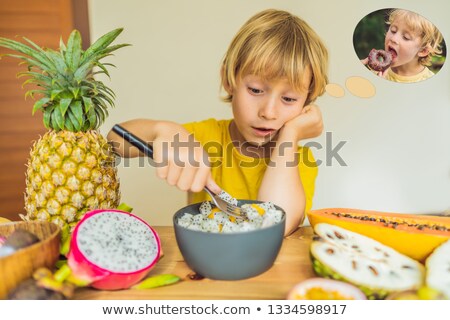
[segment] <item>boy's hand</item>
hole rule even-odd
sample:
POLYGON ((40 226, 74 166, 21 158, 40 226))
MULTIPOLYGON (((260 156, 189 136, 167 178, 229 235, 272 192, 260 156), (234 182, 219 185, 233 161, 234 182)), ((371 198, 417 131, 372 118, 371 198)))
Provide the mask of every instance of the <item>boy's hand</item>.
POLYGON ((315 105, 309 105, 304 107, 300 115, 293 119, 287 122, 282 130, 283 130, 282 134, 286 134, 290 137, 289 140, 295 140, 295 142, 305 139, 316 137, 322 133, 323 129, 323 125, 322 116, 319 108, 315 105))
POLYGON ((176 186, 181 190, 185 191, 200 192, 207 184, 213 191, 220 192, 220 189, 211 177, 211 170, 208 155, 204 150, 200 143, 193 138, 184 128, 183 131, 167 132, 156 137, 153 142, 154 156, 157 176, 166 180, 169 185, 176 186))

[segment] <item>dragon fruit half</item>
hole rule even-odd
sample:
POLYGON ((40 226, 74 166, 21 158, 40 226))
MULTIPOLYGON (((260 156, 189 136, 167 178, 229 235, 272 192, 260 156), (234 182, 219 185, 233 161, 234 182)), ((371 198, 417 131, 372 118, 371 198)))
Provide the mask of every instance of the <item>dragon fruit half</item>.
POLYGON ((158 234, 142 219, 130 213, 118 210, 107 209, 109 210, 95 210, 85 214, 75 228, 71 239, 69 252, 67 257, 72 279, 84 285, 89 285, 95 288, 105 290, 113 290, 129 288, 145 277, 158 260, 161 254, 161 244, 158 234))

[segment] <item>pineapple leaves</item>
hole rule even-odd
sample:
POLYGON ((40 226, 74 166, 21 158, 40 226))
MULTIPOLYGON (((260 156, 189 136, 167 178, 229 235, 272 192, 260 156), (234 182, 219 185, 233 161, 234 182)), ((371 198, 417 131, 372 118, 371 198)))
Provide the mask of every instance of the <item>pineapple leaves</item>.
POLYGON ((70 98, 63 98, 62 100, 61 98, 59 105, 59 109, 63 117, 64 117, 72 101, 72 99, 70 98))
POLYGON ((119 28, 109 32, 101 37, 84 52, 82 60, 82 64, 93 55, 109 46, 115 39, 123 30, 123 28, 119 28))
POLYGON ((46 103, 47 103, 51 100, 49 99, 51 98, 46 97, 42 98, 35 103, 33 107, 32 113, 34 116, 34 113, 38 110, 42 109, 46 103))
POLYGON ((94 42, 85 52, 82 48, 82 39, 79 31, 73 30, 66 43, 60 38, 58 50, 41 47, 25 37, 22 42, 0 37, 0 46, 16 52, 2 54, 20 60, 20 64, 26 66, 27 70, 18 73, 18 77, 26 77, 23 85, 32 84, 40 88, 33 88, 25 93, 25 97, 31 97, 37 100, 33 105, 32 114, 39 110, 43 112, 43 121, 46 128, 56 130, 85 131, 98 128, 104 121, 108 115, 108 107, 114 107, 115 93, 102 82, 95 79, 96 74, 104 74, 110 78, 109 68, 115 65, 99 61, 111 55, 115 51, 130 44, 124 44, 110 45, 124 29, 118 28, 107 33, 94 42))
POLYGON ((96 112, 95 114, 94 108, 90 108, 88 112, 87 111, 87 116, 89 124, 90 127, 95 128, 99 125, 101 124, 99 123, 97 123, 96 112))
POLYGON ((73 110, 69 110, 68 113, 68 118, 66 119, 69 119, 72 125, 76 132, 81 130, 81 124, 78 120, 77 118, 72 111, 73 110))
POLYGON ((52 127, 56 129, 57 128, 64 130, 64 118, 61 112, 60 108, 55 108, 53 114, 52 112, 51 119, 52 127))
POLYGON ((50 100, 52 100, 52 101, 56 99, 54 98, 57 98, 62 91, 63 93, 63 90, 59 89, 55 90, 53 90, 51 91, 50 100))
POLYGON ((75 101, 72 105, 70 109, 70 110, 73 114, 81 129, 81 127, 84 121, 83 116, 83 110, 81 101, 75 101))
POLYGON ((77 131, 72 123, 72 122, 69 117, 66 117, 65 120, 65 128, 72 132, 77 131))
POLYGON ((52 128, 51 123, 51 114, 54 108, 55 108, 54 106, 50 106, 45 109, 47 109, 46 112, 43 113, 43 120, 44 124, 47 129, 51 129, 52 128))
POLYGON ((84 107, 84 112, 87 113, 88 113, 91 108, 94 108, 94 106, 91 98, 88 98, 83 96, 82 99, 83 99, 84 107))
POLYGON ((70 35, 70 36, 67 43, 67 49, 65 53, 65 57, 68 67, 73 71, 77 69, 81 60, 82 52, 82 41, 81 36, 78 30, 74 30, 70 35))
MULTIPOLYGON (((20 42, 0 37, 0 46, 19 52, 28 56, 32 58, 33 64, 36 65, 43 70, 51 69, 52 65, 51 61, 47 58, 42 49, 41 49, 30 40, 24 38, 27 42, 31 43, 34 47, 40 50, 36 50, 20 42)), ((25 58, 25 57, 7 54, 8 56, 25 58)))

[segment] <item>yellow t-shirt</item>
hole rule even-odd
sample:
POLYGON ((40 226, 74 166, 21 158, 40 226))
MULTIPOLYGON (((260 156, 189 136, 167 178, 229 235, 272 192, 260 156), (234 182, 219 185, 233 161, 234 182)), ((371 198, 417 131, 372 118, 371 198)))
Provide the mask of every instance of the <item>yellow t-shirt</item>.
MULTIPOLYGON (((237 199, 245 199, 256 200, 257 196, 265 171, 270 160, 269 158, 254 158, 240 154, 233 144, 229 132, 229 126, 232 120, 223 120, 209 119, 204 121, 188 123, 183 125, 201 144, 210 157, 212 175, 217 184, 227 192, 237 199)), ((318 172, 318 168, 311 151, 308 147, 299 147, 299 163, 298 167, 305 194, 306 205, 305 206, 305 213, 311 209, 315 186, 315 182, 318 172)), ((206 192, 193 193, 190 199, 191 203, 201 202, 210 199, 206 192)))
POLYGON ((392 71, 390 67, 387 71, 386 79, 391 81, 405 83, 410 83, 422 81, 432 77, 434 74, 431 70, 426 67, 421 71, 421 72, 412 76, 405 76, 399 75, 392 71))

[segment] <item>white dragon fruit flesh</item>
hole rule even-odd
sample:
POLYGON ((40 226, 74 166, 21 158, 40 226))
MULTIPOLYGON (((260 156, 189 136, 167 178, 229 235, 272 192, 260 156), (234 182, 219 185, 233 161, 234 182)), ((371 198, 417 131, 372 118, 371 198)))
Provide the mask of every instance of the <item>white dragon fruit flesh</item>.
POLYGON ((158 234, 142 219, 130 213, 118 210, 107 209, 109 210, 96 210, 86 213, 82 220, 77 224, 72 235, 68 257, 68 265, 72 273, 72 277, 95 288, 105 290, 113 290, 129 288, 144 278, 159 259, 161 252, 161 244, 158 234))

